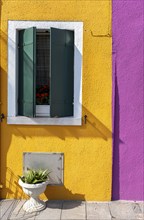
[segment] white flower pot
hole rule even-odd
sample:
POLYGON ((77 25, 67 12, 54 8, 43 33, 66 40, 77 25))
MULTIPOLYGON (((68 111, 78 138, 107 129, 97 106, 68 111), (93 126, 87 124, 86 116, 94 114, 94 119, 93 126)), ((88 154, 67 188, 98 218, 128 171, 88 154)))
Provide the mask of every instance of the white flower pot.
POLYGON ((19 179, 19 184, 23 189, 24 193, 28 195, 29 197, 30 195, 30 199, 23 205, 23 209, 27 212, 35 212, 40 211, 44 209, 45 209, 46 205, 47 204, 43 201, 39 199, 39 195, 43 193, 45 190, 48 183, 48 181, 37 184, 31 184, 23 183, 21 179, 19 179))

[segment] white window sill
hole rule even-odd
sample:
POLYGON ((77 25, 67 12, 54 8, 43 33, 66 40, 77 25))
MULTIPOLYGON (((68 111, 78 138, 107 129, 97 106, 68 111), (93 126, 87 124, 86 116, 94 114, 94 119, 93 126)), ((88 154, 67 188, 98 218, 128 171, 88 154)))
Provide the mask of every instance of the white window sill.
POLYGON ((82 124, 82 119, 80 118, 69 117, 57 118, 40 117, 35 118, 31 118, 23 116, 18 116, 14 117, 7 117, 7 124, 11 124, 32 125, 58 125, 62 126, 64 125, 81 126, 82 124))

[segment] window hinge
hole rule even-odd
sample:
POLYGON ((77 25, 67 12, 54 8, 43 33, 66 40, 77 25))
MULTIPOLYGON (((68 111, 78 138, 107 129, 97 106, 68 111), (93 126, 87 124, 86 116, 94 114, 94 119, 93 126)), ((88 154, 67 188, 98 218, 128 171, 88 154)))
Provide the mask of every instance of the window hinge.
POLYGON ((84 124, 86 124, 87 120, 87 115, 84 115, 84 124))
POLYGON ((2 112, 0 115, 0 122, 2 122, 5 117, 5 116, 2 112))

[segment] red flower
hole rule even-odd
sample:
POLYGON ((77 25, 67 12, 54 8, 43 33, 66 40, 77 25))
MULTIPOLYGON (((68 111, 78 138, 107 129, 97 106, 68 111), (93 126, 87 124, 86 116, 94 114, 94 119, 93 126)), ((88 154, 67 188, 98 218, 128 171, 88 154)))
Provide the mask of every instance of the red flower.
POLYGON ((40 94, 38 93, 37 92, 36 97, 40 97, 40 94))

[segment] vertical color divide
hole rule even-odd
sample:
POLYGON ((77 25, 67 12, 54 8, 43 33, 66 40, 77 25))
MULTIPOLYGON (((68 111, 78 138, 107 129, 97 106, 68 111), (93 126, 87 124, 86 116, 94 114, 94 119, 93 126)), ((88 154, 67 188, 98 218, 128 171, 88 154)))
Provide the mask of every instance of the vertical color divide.
POLYGON ((144 102, 144 98, 143 94, 144 88, 144 26, 144 0, 138 0, 129 1, 121 0, 113 0, 113 132, 114 136, 113 141, 113 186, 112 199, 115 200, 119 199, 126 200, 144 200, 144 142, 143 138, 144 134, 144 128, 143 124, 144 114, 143 110, 144 102))

